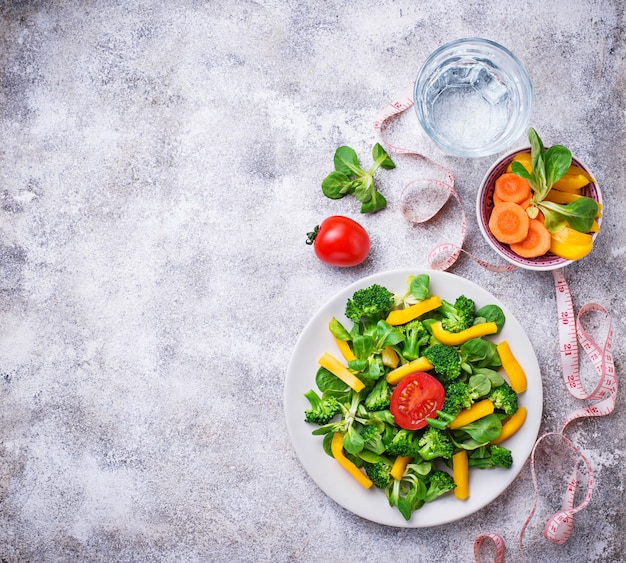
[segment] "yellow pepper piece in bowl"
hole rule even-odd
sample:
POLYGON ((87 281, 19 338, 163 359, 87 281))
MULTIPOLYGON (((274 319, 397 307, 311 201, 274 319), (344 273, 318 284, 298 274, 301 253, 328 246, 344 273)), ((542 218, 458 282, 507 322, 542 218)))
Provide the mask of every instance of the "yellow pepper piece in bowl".
POLYGON ((528 172, 532 172, 532 161, 530 153, 519 153, 513 157, 512 161, 507 168, 507 172, 512 172, 512 162, 518 162, 524 166, 528 172))
POLYGON ((589 179, 584 174, 571 174, 568 172, 551 187, 554 189, 560 191, 572 193, 580 193, 585 186, 589 184, 589 179))
MULTIPOLYGON (((585 196, 571 192, 560 191, 551 189, 545 197, 545 201, 550 201, 555 203, 564 204, 568 204, 585 196)), ((598 202, 598 211, 596 217, 602 217, 602 204, 598 202)))
POLYGON ((593 246, 592 235, 579 232, 569 227, 565 227, 564 229, 552 234, 550 250, 555 255, 568 260, 577 260, 582 258, 591 252, 593 246))
MULTIPOLYGON (((552 187, 556 190, 563 192, 578 193, 588 184, 595 181, 586 171, 579 167, 572 164, 564 176, 556 182, 552 187)), ((513 157, 512 161, 507 168, 507 172, 512 172, 512 163, 515 162, 522 164, 527 171, 532 173, 532 158, 530 153, 519 153, 513 157)))
POLYGON ((582 245, 584 246, 592 244, 592 235, 586 233, 582 233, 567 226, 560 231, 552 233, 552 238, 563 243, 573 245, 582 245))

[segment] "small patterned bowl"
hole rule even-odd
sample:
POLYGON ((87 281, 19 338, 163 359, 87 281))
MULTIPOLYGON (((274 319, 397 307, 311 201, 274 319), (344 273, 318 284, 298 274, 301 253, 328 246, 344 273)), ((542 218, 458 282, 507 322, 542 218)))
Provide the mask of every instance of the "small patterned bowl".
MULTIPOLYGON (((510 263, 520 268, 538 271, 546 271, 558 269, 570 264, 573 260, 567 260, 550 253, 537 258, 523 258, 513 252, 509 246, 498 241, 491 233, 488 227, 489 219, 494 206, 493 195, 497 178, 505 172, 508 166, 516 155, 522 153, 530 153, 532 149, 528 147, 510 152, 497 161, 487 172, 479 188, 477 198, 477 217, 480 230, 491 247, 503 258, 510 263)), ((599 186, 595 181, 584 188, 582 195, 590 197, 601 204, 602 198, 599 186)), ((593 176, 586 166, 573 155, 571 163, 586 171, 592 178, 593 176)), ((599 217, 597 221, 600 226, 603 218, 599 217)), ((598 233, 593 233, 594 241, 598 233)))

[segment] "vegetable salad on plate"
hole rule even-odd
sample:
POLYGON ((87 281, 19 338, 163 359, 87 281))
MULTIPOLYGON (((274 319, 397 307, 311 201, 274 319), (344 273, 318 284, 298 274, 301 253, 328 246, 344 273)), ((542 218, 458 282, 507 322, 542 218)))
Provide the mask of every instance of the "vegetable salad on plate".
POLYGON ((460 501, 469 498, 469 472, 496 468, 509 469, 514 461, 505 441, 521 427, 527 410, 518 404, 518 395, 526 390, 526 375, 505 340, 497 340, 506 321, 504 311, 495 303, 478 308, 471 298, 461 294, 453 301, 446 301, 432 292, 429 274, 408 277, 406 292, 398 295, 378 283, 355 291, 345 304, 345 315, 351 326, 331 317, 328 327, 337 345, 337 351, 326 351, 319 359, 319 367, 315 379, 317 389, 310 389, 304 394, 310 406, 304 412, 305 421, 313 426, 312 435, 323 437, 320 447, 366 489, 381 489, 392 507, 396 507, 407 521, 413 512, 445 495, 453 495, 460 501))

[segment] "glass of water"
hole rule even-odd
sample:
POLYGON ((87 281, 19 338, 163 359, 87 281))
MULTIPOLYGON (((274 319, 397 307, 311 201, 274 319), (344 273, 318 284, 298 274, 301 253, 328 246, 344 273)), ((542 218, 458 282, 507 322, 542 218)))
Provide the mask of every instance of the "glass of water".
POLYGON ((465 157, 482 157, 500 152, 510 147, 527 129, 532 111, 533 97, 532 83, 524 67, 514 54, 502 46, 489 40, 477 38, 468 38, 455 41, 442 46, 430 55, 418 73, 415 84, 414 103, 420 124, 432 140, 443 149, 452 154, 465 157))

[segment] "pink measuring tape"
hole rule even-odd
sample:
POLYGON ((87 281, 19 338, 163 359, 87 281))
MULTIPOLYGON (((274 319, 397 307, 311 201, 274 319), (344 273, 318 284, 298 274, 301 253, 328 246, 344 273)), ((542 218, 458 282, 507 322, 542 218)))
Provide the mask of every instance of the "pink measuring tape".
POLYGON ((401 192, 401 210, 404 217, 409 223, 416 225, 427 222, 439 213, 451 196, 455 199, 461 210, 462 216, 460 236, 458 242, 448 242, 437 245, 429 252, 428 261, 431 268, 437 270, 446 270, 454 264, 462 252, 488 270, 496 272, 507 272, 517 268, 512 265, 498 265, 487 262, 471 254, 463 249, 467 228, 467 222, 460 197, 454 186, 456 182, 451 172, 433 160, 414 151, 391 144, 383 135, 384 127, 393 118, 410 108, 413 104, 413 89, 411 85, 376 115, 374 125, 381 142, 389 152, 414 158, 419 160, 428 167, 433 178, 414 180, 408 183, 401 192), (425 216, 417 216, 406 204, 417 185, 426 183, 430 189, 440 191, 443 195, 438 206, 425 216))
POLYGON ((524 533, 534 514, 538 498, 538 484, 535 467, 535 458, 537 449, 541 442, 549 438, 556 438, 568 449, 575 462, 563 499, 561 509, 549 518, 544 528, 544 537, 554 543, 559 544, 565 543, 571 534, 574 522, 573 516, 591 501, 593 489, 593 470, 591 464, 578 447, 563 434, 567 425, 578 418, 603 416, 611 413, 614 409, 617 397, 618 383, 613 361, 612 348, 613 329, 611 317, 605 308, 595 303, 585 304, 575 316, 572 298, 562 270, 555 270, 553 274, 555 286, 558 316, 559 350, 564 384, 570 393, 579 400, 596 402, 570 413, 562 424, 560 432, 545 433, 537 439, 530 455, 530 466, 535 492, 535 501, 528 517, 524 523, 520 535, 520 550, 524 556, 522 541, 524 533), (583 328, 582 320, 584 316, 595 311, 601 313, 607 319, 608 329, 603 345, 598 345, 583 328), (594 389, 589 394, 585 390, 580 377, 579 345, 584 350, 598 375, 598 381, 594 389), (579 461, 584 465, 586 473, 586 490, 583 499, 578 506, 574 506, 575 495, 583 475, 579 469, 579 461))
MULTIPOLYGON (((613 412, 616 402, 618 383, 612 355, 613 323, 606 309, 595 303, 585 304, 575 316, 572 298, 562 270, 555 270, 553 274, 555 286, 558 317, 559 350, 564 383, 569 392, 578 400, 595 402, 577 410, 567 416, 559 432, 547 432, 536 440, 530 456, 530 467, 535 493, 535 500, 530 513, 523 525, 520 533, 519 544, 522 555, 526 561, 523 546, 524 534, 535 512, 539 494, 535 463, 537 449, 543 441, 551 438, 560 440, 576 461, 567 485, 560 510, 549 518, 544 528, 544 537, 556 544, 564 544, 571 535, 575 513, 583 509, 591 501, 593 488, 593 472, 591 464, 578 447, 563 434, 567 425, 578 418, 603 416, 613 412), (584 329, 581 322, 584 316, 595 311, 603 314, 608 322, 608 330, 603 346, 598 345, 584 329), (580 374, 579 346, 584 350, 598 375, 598 382, 593 391, 587 393, 582 384, 580 374), (586 475, 586 491, 580 505, 574 506, 576 492, 584 476, 579 467, 580 462, 584 466, 586 475)), ((430 220, 442 209, 451 195, 455 198, 463 213, 460 240, 456 243, 443 243, 431 250, 428 257, 430 266, 435 269, 446 270, 455 263, 461 252, 465 253, 485 268, 497 272, 513 271, 517 266, 490 264, 466 252, 462 248, 466 233, 467 225, 460 198, 454 187, 454 178, 451 172, 432 160, 413 151, 395 146, 384 139, 383 130, 388 120, 400 114, 413 105, 412 85, 376 115, 374 126, 382 142, 389 151, 418 158, 427 164, 439 179, 429 179, 424 181, 444 193, 441 205, 423 217, 416 217, 408 207, 402 206, 402 214, 410 223, 417 224, 430 220)), ((500 535, 492 533, 479 536, 474 543, 474 555, 477 563, 481 563, 480 550, 486 541, 492 542, 495 548, 494 563, 504 563, 505 545, 500 535)), ((417 180, 406 185, 402 192, 401 201, 405 198, 417 180)))

